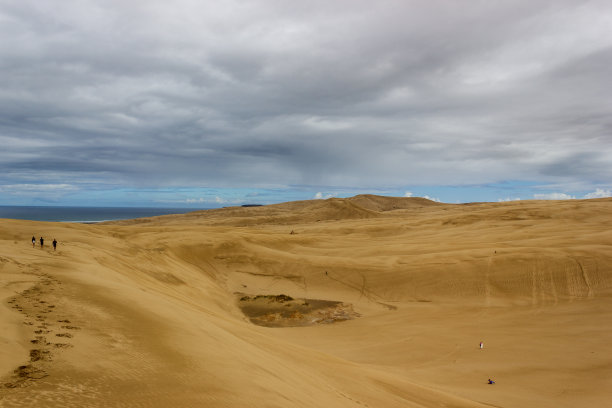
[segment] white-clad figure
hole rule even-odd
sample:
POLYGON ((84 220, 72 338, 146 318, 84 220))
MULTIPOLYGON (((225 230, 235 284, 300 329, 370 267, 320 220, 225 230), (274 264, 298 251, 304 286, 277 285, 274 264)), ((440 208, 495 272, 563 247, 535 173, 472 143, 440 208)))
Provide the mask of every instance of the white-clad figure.
POLYGON ((479 345, 481 350, 482 348, 483 350, 484 345, 482 341, 481 341, 479 345))

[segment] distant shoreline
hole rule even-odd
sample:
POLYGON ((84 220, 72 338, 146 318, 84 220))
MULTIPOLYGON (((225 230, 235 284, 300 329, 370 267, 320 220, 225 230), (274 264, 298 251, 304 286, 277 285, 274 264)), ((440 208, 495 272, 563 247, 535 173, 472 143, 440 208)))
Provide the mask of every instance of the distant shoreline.
POLYGON ((143 207, 74 207, 52 206, 0 206, 0 218, 36 221, 77 223, 86 224, 94 224, 103 222, 124 220, 157 216, 175 214, 182 214, 195 211, 203 210, 205 208, 165 208, 143 207))

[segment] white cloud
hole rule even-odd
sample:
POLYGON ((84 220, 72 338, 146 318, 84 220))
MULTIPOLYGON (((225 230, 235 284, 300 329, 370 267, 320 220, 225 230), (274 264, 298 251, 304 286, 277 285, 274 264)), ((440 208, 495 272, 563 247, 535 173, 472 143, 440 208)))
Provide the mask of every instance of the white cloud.
POLYGON ((203 198, 201 197, 199 198, 189 198, 185 200, 185 202, 190 204, 195 203, 203 203, 207 201, 203 198))
POLYGON ((507 198, 498 198, 497 202, 504 202, 515 201, 519 201, 522 199, 518 197, 513 198, 509 197, 505 197, 507 198))
POLYGON ((431 197, 427 195, 426 194, 423 198, 433 201, 437 202, 441 202, 442 201, 438 198, 431 197))
POLYGON ((569 195, 565 193, 546 193, 544 194, 534 194, 534 198, 538 200, 563 200, 574 199, 577 197, 569 195))
MULTIPOLYGON (((206 198, 202 197, 196 198, 188 198, 183 200, 177 201, 182 203, 193 204, 222 204, 229 205, 234 204, 236 205, 244 203, 244 198, 225 198, 218 196, 206 198)), ((173 200, 168 201, 158 201, 161 202, 178 202, 173 200)))
POLYGON ((3 194, 6 197, 17 197, 33 199, 40 199, 44 201, 54 201, 78 192, 80 189, 76 186, 69 184, 31 184, 10 184, 0 185, 0 200, 3 194))
POLYGON ((612 197, 612 190, 608 189, 608 190, 597 188, 595 192, 592 192, 585 195, 584 198, 588 199, 597 198, 612 197))
POLYGON ((328 199, 336 196, 338 194, 336 193, 327 193, 325 194, 321 192, 317 192, 314 197, 314 199, 328 199))
POLYGON ((404 195, 404 197, 412 197, 413 195, 413 193, 409 191, 406 191, 404 195))
POLYGON ((72 191, 77 190, 77 187, 69 184, 13 184, 11 185, 6 185, 0 186, 0 191, 9 192, 18 192, 41 191, 72 191))

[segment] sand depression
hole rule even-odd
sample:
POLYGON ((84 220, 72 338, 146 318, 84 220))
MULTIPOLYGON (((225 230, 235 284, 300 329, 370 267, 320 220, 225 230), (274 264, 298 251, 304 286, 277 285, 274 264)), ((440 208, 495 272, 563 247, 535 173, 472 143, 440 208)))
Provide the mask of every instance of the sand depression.
POLYGON ((351 198, 295 202, 262 207, 232 208, 96 225, 86 225, 0 220, 0 406, 91 407, 116 406, 197 407, 612 407, 612 330, 612 199, 461 204, 438 204, 423 199, 359 196, 351 198), (31 234, 58 237, 59 250, 31 248, 31 234))

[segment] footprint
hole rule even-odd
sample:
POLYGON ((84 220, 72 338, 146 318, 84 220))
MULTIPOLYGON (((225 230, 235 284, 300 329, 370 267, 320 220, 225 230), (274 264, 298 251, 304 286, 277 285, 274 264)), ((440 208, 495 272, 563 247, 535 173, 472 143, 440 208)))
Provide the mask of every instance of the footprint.
POLYGON ((56 335, 57 337, 61 337, 72 338, 73 336, 72 334, 68 333, 57 333, 56 335))
POLYGON ((62 328, 70 330, 80 330, 80 327, 74 326, 64 325, 66 326, 61 326, 62 328))
POLYGON ((47 350, 37 349, 34 349, 30 350, 30 361, 33 362, 41 360, 48 359, 49 357, 50 352, 47 350))
POLYGON ((69 348, 74 346, 72 344, 62 343, 56 343, 55 342, 54 347, 59 348, 69 348))
POLYGON ((16 376, 21 379, 40 379, 45 377, 48 375, 44 371, 35 367, 30 364, 21 366, 14 370, 16 376))
POLYGON ((28 377, 28 375, 32 372, 33 368, 31 365, 26 365, 24 366, 19 366, 15 371, 14 369, 15 374, 19 377, 28 377))

